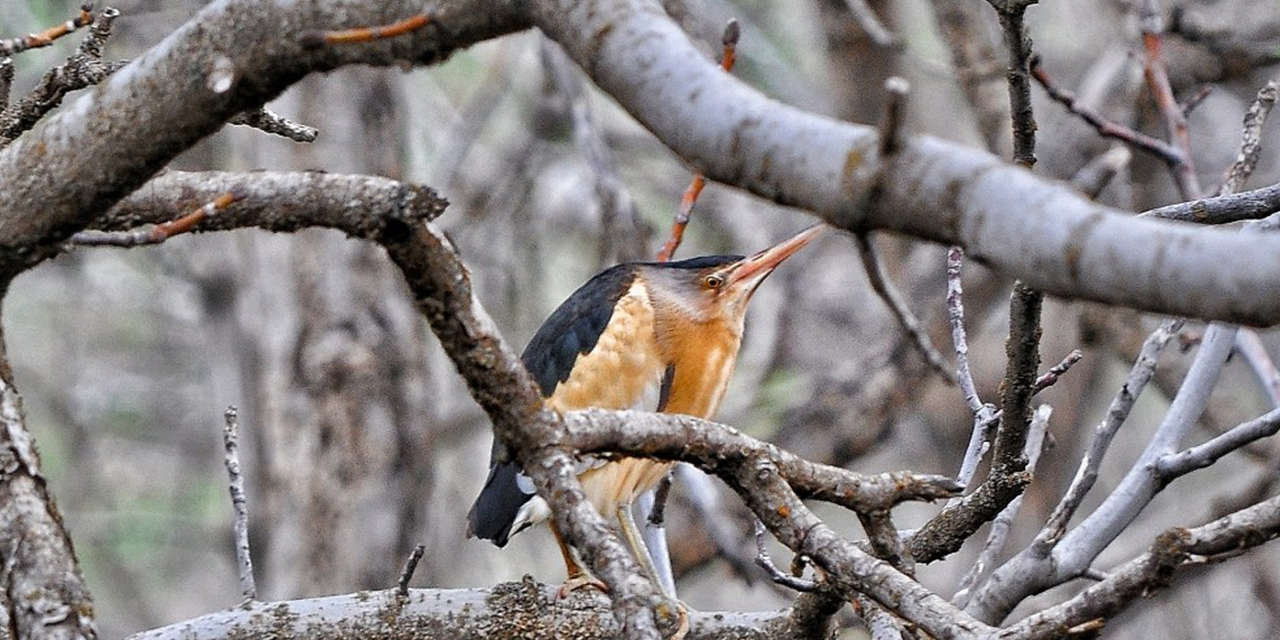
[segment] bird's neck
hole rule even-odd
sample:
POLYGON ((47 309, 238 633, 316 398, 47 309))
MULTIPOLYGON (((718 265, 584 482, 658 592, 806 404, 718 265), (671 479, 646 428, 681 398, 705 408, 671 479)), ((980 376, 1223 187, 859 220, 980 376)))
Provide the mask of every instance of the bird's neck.
POLYGON ((668 356, 674 367, 674 377, 665 411, 709 419, 714 419, 732 377, 742 333, 741 321, 728 323, 687 324, 667 336, 668 356))

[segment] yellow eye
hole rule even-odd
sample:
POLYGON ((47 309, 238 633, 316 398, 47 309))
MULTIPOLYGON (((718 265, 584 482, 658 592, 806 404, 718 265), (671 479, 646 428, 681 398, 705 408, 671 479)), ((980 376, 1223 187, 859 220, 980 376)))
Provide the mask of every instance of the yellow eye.
POLYGON ((713 273, 712 275, 705 276, 704 281, 704 286, 709 289, 719 289, 724 283, 724 277, 713 273))

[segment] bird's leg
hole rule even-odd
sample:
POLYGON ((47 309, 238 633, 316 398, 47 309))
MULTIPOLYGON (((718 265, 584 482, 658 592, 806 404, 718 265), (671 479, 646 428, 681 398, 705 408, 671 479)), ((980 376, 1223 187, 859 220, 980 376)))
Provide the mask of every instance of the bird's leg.
POLYGON ((629 547, 644 571, 660 592, 675 600, 676 595, 668 591, 660 582, 656 568, 635 522, 630 504, 622 504, 617 507, 616 517, 621 531, 629 547))
POLYGON ((566 566, 567 578, 558 591, 558 597, 562 599, 568 596, 570 592, 589 587, 597 589, 603 593, 607 593, 608 589, 605 584, 590 574, 578 561, 556 526, 552 523, 551 528, 558 545, 566 566))
POLYGON ((621 531, 630 549, 655 587, 674 602, 676 609, 675 631, 667 640, 682 640, 689 631, 689 618, 687 606, 680 602, 674 593, 669 593, 658 578, 658 574, 652 559, 634 520, 630 504, 625 503, 618 506, 616 516, 621 531))

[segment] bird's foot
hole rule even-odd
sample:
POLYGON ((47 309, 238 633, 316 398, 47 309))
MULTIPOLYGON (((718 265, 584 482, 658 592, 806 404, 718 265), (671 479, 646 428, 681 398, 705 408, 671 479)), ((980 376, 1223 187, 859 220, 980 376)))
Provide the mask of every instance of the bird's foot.
POLYGON ((573 576, 568 577, 558 590, 557 595, 558 599, 563 599, 569 596, 570 593, 589 588, 593 588, 606 595, 609 591, 608 587, 601 581, 591 575, 584 572, 573 576))
POLYGON ((690 621, 689 608, 678 600, 667 600, 657 605, 655 609, 656 616, 661 631, 667 640, 683 640, 690 630, 690 621))

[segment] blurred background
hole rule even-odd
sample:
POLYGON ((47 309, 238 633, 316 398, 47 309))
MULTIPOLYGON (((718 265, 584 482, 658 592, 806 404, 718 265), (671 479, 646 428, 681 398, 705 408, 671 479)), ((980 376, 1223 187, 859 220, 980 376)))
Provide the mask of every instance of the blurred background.
MULTIPOLYGON (((530 573, 545 583, 563 580, 563 568, 548 530, 527 531, 503 550, 463 537, 465 512, 485 478, 491 428, 408 300, 398 274, 378 248, 324 230, 285 235, 245 232, 177 237, 156 248, 79 250, 21 276, 5 299, 4 329, 29 421, 95 599, 103 637, 117 637, 239 603, 221 439, 224 407, 239 406, 258 585, 262 599, 287 599, 392 586, 412 546, 427 545, 413 586, 488 586, 530 573)), ((598 91, 537 32, 481 44, 434 68, 410 70, 353 68, 307 78, 269 106, 322 132, 314 144, 300 144, 249 129, 229 126, 174 162, 175 169, 302 170, 375 174, 434 186, 453 203, 439 222, 461 248, 484 304, 517 349, 564 297, 604 265, 655 254, 690 176, 689 168, 598 91), (603 141, 607 163, 589 162, 583 138, 603 141), (574 105, 587 107, 593 126, 574 124, 574 105)), ((929 371, 867 282, 850 237, 830 234, 780 268, 755 297, 736 377, 719 419, 814 459, 868 472, 900 469, 955 474, 972 424, 959 391, 929 371)), ((872 1, 897 41, 874 42, 841 0, 667 2, 710 55, 717 55, 720 30, 731 16, 743 25, 736 76, 779 100, 854 123, 879 121, 885 77, 898 74, 911 80, 909 129, 1009 155, 1002 46, 994 15, 983 2, 872 1), (956 46, 995 54, 995 65, 956 64, 956 46)), ((1180 2, 1163 8, 1173 31, 1166 42, 1175 91, 1185 100, 1207 85, 1213 90, 1189 117, 1200 182, 1214 186, 1238 149, 1240 118, 1264 80, 1280 76, 1280 14, 1272 0, 1180 2)), ((1051 440, 1012 536, 1010 554, 1029 541, 1069 481, 1090 435, 1155 318, 1051 299, 1045 310, 1044 367, 1081 347, 1085 359, 1039 400, 1054 405, 1051 440)), ((1028 13, 1031 36, 1049 74, 1113 119, 1163 137, 1160 119, 1143 87, 1134 6, 1113 0, 1037 4, 1028 13)), ((790 601, 754 567, 749 517, 723 485, 676 481, 668 520, 681 598, 697 609, 770 609, 790 601)), ((1280 623, 1280 551, 1266 547, 1245 560, 1199 570, 1108 624, 1108 638, 1265 637, 1280 623)), ((1140 552, 1166 526, 1199 524, 1275 487, 1280 451, 1266 441, 1170 486, 1098 562, 1104 570, 1140 552)), ((714 184, 705 190, 679 256, 756 251, 811 223, 811 217, 714 184)), ((875 242, 895 281, 947 357, 953 356, 945 321, 945 248, 877 235, 875 242)), ((972 358, 982 398, 994 402, 1002 366, 1008 282, 971 264, 964 273, 972 358)), ((1176 387, 1201 327, 1190 323, 1104 463, 1099 496, 1129 467, 1176 387)), ((1111 146, 1035 89, 1041 174, 1066 179, 1111 146)), ((122 0, 107 58, 135 57, 200 10, 200 1, 122 0)), ((1202 439, 1266 410, 1270 403, 1243 362, 1233 362, 1194 438, 1202 439)), ((1138 153, 1099 198, 1137 212, 1177 199, 1161 163, 1138 153)), ((76 14, 76 1, 0 2, 0 37, 40 31, 76 14)), ((15 98, 76 47, 74 36, 16 58, 15 98)), ((919 569, 921 582, 949 597, 981 546, 985 531, 954 557, 919 569)), ((1280 181, 1280 127, 1270 126, 1253 188, 1280 181)), ((1075 582, 1023 603, 1015 618, 1082 588, 1075 582)), ((896 512, 901 529, 921 525, 938 507, 910 506, 896 512)), ((825 508, 821 513, 849 537, 862 536, 856 518, 825 508)), ((1276 354, 1274 332, 1262 337, 1276 354)))

